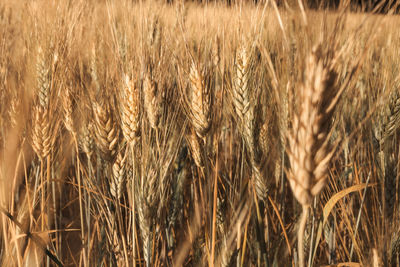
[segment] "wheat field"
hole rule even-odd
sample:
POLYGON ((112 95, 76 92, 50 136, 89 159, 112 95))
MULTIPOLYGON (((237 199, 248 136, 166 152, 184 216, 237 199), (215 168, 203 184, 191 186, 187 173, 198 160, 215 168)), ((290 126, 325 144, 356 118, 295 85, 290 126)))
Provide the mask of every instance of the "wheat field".
POLYGON ((400 92, 400 19, 394 15, 352 12, 344 2, 337 10, 312 10, 295 2, 278 6, 273 0, 256 4, 236 2, 230 6, 217 2, 201 4, 177 1, 171 4, 152 2, 75 0, 63 1, 0 1, 0 266, 301 266, 400 266, 399 162, 400 92))

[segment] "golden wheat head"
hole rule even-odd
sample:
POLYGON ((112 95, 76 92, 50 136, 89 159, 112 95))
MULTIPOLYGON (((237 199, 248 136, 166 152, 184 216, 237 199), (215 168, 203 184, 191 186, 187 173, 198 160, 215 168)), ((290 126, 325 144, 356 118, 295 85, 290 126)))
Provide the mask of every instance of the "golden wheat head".
POLYGON ((293 127, 288 139, 289 143, 289 158, 291 166, 291 171, 289 177, 289 181, 294 194, 297 200, 304 206, 309 206, 314 196, 318 195, 326 183, 327 175, 328 165, 333 153, 328 138, 330 131, 332 116, 335 106, 330 104, 338 92, 336 80, 337 75, 332 66, 325 62, 321 54, 321 46, 318 46, 307 59, 305 72, 306 76, 305 82, 299 88, 298 97, 300 105, 300 110, 298 114, 294 116, 293 123, 293 127))

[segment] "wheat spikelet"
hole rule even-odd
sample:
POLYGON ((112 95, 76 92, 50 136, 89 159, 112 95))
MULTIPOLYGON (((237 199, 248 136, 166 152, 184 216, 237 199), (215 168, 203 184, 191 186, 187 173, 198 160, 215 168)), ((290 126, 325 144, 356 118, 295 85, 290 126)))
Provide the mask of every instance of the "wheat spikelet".
POLYGON ((113 178, 110 184, 110 192, 113 197, 117 199, 121 198, 123 194, 125 189, 126 175, 126 169, 127 161, 126 163, 127 155, 124 148, 118 154, 114 163, 112 167, 113 178))
POLYGON ((120 100, 121 124, 122 131, 126 140, 131 144, 135 142, 137 138, 140 134, 140 101, 139 90, 135 87, 134 82, 130 80, 128 76, 126 76, 122 96, 120 100))
POLYGON ((157 129, 159 123, 160 115, 159 99, 157 97, 157 90, 155 82, 151 80, 151 79, 147 73, 145 77, 143 84, 144 103, 144 107, 146 111, 147 115, 151 128, 156 129, 157 129))
POLYGON ((119 129, 117 124, 114 118, 112 110, 110 105, 106 98, 102 98, 102 103, 94 103, 93 106, 94 115, 95 123, 95 134, 98 147, 102 153, 103 157, 107 160, 113 161, 114 158, 117 152, 118 143, 119 135, 119 129))
POLYGON ((199 137, 204 138, 211 126, 211 95, 210 88, 206 86, 204 78, 202 74, 194 62, 193 61, 189 73, 191 93, 190 108, 191 122, 195 131, 199 137))

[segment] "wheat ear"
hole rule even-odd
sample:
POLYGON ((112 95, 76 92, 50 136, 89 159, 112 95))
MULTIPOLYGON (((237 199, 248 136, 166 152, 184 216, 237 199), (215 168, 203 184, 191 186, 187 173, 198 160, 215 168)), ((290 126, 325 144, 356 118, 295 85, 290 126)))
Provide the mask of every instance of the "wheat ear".
POLYGON ((114 117, 111 107, 105 96, 100 103, 94 101, 93 107, 95 123, 95 134, 98 148, 99 148, 104 158, 107 160, 113 161, 114 158, 117 152, 119 133, 119 128, 114 117))
POLYGON ((322 50, 322 45, 315 47, 306 62, 305 75, 305 80, 299 88, 297 100, 298 98, 300 111, 294 115, 292 129, 288 137, 288 141, 289 147, 288 152, 291 169, 288 176, 290 185, 294 195, 303 207, 303 212, 298 233, 299 262, 301 267, 304 267, 304 262, 303 239, 309 207, 314 197, 320 193, 326 183, 327 177, 328 165, 334 151, 330 144, 328 139, 331 128, 332 115, 336 106, 339 89, 336 83, 337 74, 334 69, 333 59, 327 55, 333 55, 333 53, 329 53, 324 54, 322 50))
POLYGON ((36 66, 37 82, 36 100, 34 104, 33 113, 32 140, 32 146, 34 150, 41 160, 45 159, 49 154, 54 141, 52 130, 52 126, 50 122, 50 112, 49 108, 50 96, 50 87, 49 70, 47 67, 45 59, 44 54, 41 48, 39 46, 38 53, 38 57, 36 66))
POLYGON ((136 211, 135 190, 135 184, 136 164, 134 148, 138 141, 140 134, 140 124, 141 120, 140 113, 140 94, 139 89, 135 86, 135 82, 126 75, 120 101, 121 125, 124 136, 129 145, 128 148, 131 154, 131 165, 128 171, 127 178, 131 181, 130 186, 132 198, 132 216, 133 220, 132 225, 132 244, 133 258, 136 258, 135 251, 136 225, 135 215, 136 211))
POLYGON ((380 149, 382 150, 379 154, 381 161, 381 168, 384 175, 384 185, 385 205, 386 215, 390 218, 392 217, 393 213, 394 206, 396 198, 396 185, 397 163, 394 146, 391 139, 396 132, 400 125, 400 97, 397 92, 392 96, 389 106, 389 113, 383 126, 383 133, 380 139, 380 149))
POLYGON ((204 138, 208 132, 211 126, 211 95, 210 88, 205 84, 204 76, 197 65, 193 61, 192 63, 189 75, 191 92, 190 107, 190 117, 192 125, 196 133, 199 137, 204 138))
POLYGON ((123 194, 125 189, 126 175, 127 156, 126 149, 122 149, 118 154, 114 163, 112 167, 113 178, 110 183, 110 192, 113 197, 117 199, 117 200, 121 198, 123 194))
POLYGON ((93 129, 94 131, 93 122, 89 121, 81 127, 78 133, 78 144, 80 148, 87 156, 90 160, 92 154, 94 150, 94 146, 93 129))
POLYGON ((383 127, 384 129, 383 137, 381 141, 381 143, 385 141, 385 139, 386 139, 392 136, 399 127, 400 125, 400 96, 396 94, 393 98, 390 104, 389 109, 390 107, 390 112, 385 124, 383 127))
POLYGON ((124 136, 128 143, 133 144, 136 140, 140 133, 140 99, 139 90, 135 86, 133 81, 126 75, 120 101, 121 125, 122 131, 124 136))
POLYGON ((158 128, 158 126, 160 118, 160 109, 159 102, 160 102, 157 96, 157 91, 156 84, 149 76, 149 74, 146 74, 143 83, 144 105, 151 128, 156 129, 158 128))
POLYGON ((73 113, 73 102, 71 89, 68 85, 65 89, 64 95, 62 103, 64 116, 64 124, 67 130, 74 136, 76 132, 74 124, 73 113))
POLYGON ((257 161, 256 144, 254 136, 255 110, 255 105, 250 86, 249 87, 249 82, 251 67, 251 60, 246 48, 243 44, 239 49, 236 58, 236 70, 233 84, 232 97, 233 106, 240 126, 240 131, 242 136, 251 155, 251 162, 253 173, 254 184, 257 196, 261 200, 265 199, 267 187, 263 180, 261 169, 257 161))

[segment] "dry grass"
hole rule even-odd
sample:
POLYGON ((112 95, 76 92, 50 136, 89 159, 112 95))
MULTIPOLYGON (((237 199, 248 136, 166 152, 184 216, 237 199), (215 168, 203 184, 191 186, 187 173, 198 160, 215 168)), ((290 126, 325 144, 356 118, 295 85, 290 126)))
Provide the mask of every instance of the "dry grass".
POLYGON ((296 5, 276 8, 273 4, 223 6, 215 2, 202 6, 178 2, 171 5, 125 1, 20 1, 16 3, 0 0, 0 237, 0 266, 333 266, 400 266, 399 191, 399 65, 400 20, 394 16, 305 10, 303 15, 296 5))

